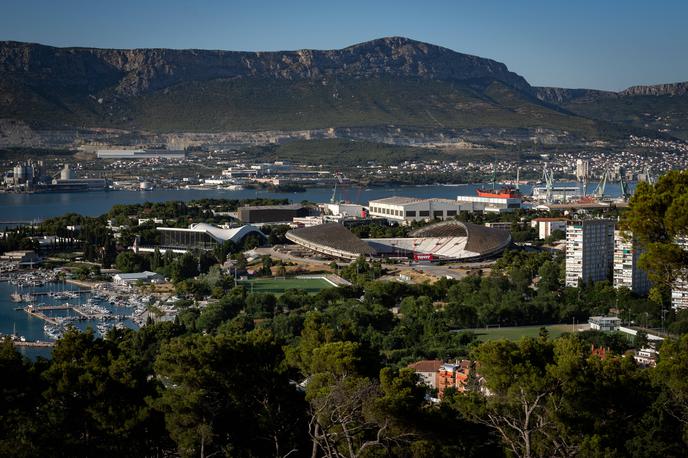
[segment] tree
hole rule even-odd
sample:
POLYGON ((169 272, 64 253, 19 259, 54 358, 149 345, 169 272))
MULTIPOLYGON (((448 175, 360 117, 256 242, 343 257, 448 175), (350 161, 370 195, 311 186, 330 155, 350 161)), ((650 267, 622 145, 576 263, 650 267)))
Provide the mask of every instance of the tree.
POLYGON ((683 431, 683 439, 684 443, 688 444, 688 335, 685 335, 676 340, 672 339, 665 340, 661 347, 660 352, 661 357, 657 364, 655 376, 657 382, 666 388, 668 399, 663 408, 681 423, 683 431))
POLYGON ((193 335, 173 340, 163 346, 155 364, 156 374, 164 381, 166 388, 155 404, 164 414, 167 427, 176 443, 179 455, 207 457, 216 454, 246 456, 284 456, 305 450, 305 436, 301 432, 306 430, 303 399, 289 382, 289 378, 280 365, 283 356, 280 346, 267 331, 262 330, 244 334, 193 335))
POLYGON ((148 269, 148 265, 147 261, 144 256, 137 254, 131 251, 126 251, 119 254, 116 259, 115 264, 117 269, 121 271, 126 273, 137 272, 141 272, 148 269))
POLYGON ((476 355, 479 362, 481 373, 485 378, 492 395, 484 397, 478 394, 473 394, 465 400, 464 408, 471 418, 495 430, 512 453, 519 458, 528 458, 540 455, 565 455, 557 445, 548 443, 550 437, 556 437, 557 433, 556 425, 549 415, 548 404, 555 401, 557 383, 547 374, 547 365, 553 360, 553 346, 548 340, 524 339, 518 343, 503 341, 488 342, 479 347, 476 355))
POLYGON ((0 373, 7 375, 0 379, 0 456, 41 456, 40 444, 32 434, 40 425, 35 415, 39 405, 41 386, 40 381, 32 371, 30 366, 15 349, 9 338, 4 338, 0 343, 0 373))
POLYGON ((639 183, 633 196, 630 201, 629 209, 624 215, 621 226, 643 245, 644 251, 640 258, 640 267, 646 270, 654 283, 671 287, 677 278, 683 278, 688 267, 688 253, 678 244, 688 233, 688 171, 669 171, 654 186, 645 182, 639 183))
POLYGON ((273 263, 272 258, 268 255, 264 255, 261 259, 262 266, 261 269, 261 274, 264 276, 272 276, 272 272, 271 267, 272 269, 273 263))
POLYGON ((145 399, 153 396, 159 384, 145 369, 145 360, 135 359, 122 351, 117 340, 95 339, 92 332, 81 333, 72 329, 60 339, 53 350, 51 363, 42 375, 48 386, 43 393, 43 402, 37 414, 43 421, 44 438, 46 442, 46 456, 123 455, 154 455, 162 452, 168 439, 161 422, 162 417, 151 411, 145 399))
POLYGON ((172 279, 175 283, 187 279, 192 278, 199 274, 197 259, 190 253, 185 253, 173 262, 171 272, 172 279))

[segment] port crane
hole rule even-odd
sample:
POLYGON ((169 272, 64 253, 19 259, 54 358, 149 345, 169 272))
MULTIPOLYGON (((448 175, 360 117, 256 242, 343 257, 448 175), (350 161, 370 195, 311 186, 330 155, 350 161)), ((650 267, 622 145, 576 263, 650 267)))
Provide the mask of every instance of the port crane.
POLYGON ((542 180, 545 184, 546 194, 546 203, 550 204, 552 202, 553 196, 554 176, 554 172, 545 165, 543 172, 542 180))
POLYGON ((595 198, 600 199, 604 198, 609 173, 607 169, 605 169, 602 175, 602 177, 592 194, 595 198))

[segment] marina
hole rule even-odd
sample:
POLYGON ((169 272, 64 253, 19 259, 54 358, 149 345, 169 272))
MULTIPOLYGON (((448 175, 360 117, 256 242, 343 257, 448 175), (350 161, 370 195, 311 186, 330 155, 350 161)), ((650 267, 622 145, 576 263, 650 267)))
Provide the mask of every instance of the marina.
POLYGON ((92 329, 96 336, 103 337, 113 328, 130 328, 135 329, 143 325, 148 317, 148 306, 156 301, 153 296, 136 294, 107 283, 98 284, 92 289, 81 288, 64 281, 58 281, 56 273, 51 270, 42 269, 25 272, 10 272, 4 282, 0 282, 0 336, 10 336, 15 345, 29 356, 48 356, 47 350, 71 327, 81 330, 92 329))

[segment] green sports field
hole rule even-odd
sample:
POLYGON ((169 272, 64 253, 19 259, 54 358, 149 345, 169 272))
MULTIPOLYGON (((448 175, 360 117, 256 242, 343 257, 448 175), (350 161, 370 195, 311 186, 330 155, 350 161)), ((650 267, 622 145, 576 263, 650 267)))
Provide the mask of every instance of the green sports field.
MULTIPOLYGON (((541 326, 507 327, 476 328, 464 330, 475 333, 480 341, 504 339, 511 340, 518 340, 523 337, 538 337, 541 326)), ((564 324, 558 324, 554 325, 547 325, 543 326, 549 331, 549 338, 555 338, 567 332, 572 332, 572 326, 564 324)))
POLYGON ((293 278, 287 278, 283 279, 277 278, 260 279, 240 281, 239 284, 244 285, 249 292, 271 293, 278 295, 283 293, 288 290, 293 289, 297 289, 304 290, 310 293, 316 293, 324 289, 334 287, 330 283, 322 279, 316 278, 305 279, 293 278))

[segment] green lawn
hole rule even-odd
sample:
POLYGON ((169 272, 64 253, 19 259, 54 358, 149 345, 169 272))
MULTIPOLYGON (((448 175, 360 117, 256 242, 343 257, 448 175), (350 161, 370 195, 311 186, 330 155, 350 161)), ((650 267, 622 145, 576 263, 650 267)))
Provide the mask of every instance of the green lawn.
POLYGON ((263 279, 247 280, 238 282, 245 286, 249 292, 271 293, 279 295, 290 289, 297 289, 304 290, 310 293, 316 293, 326 288, 334 287, 330 283, 322 279, 308 279, 288 278, 284 279, 274 278, 267 278, 263 279))
MULTIPOLYGON (((476 334, 480 341, 503 339, 512 340, 518 340, 523 337, 538 337, 541 326, 537 325, 535 326, 507 327, 495 328, 497 327, 467 329, 464 331, 470 331, 476 334)), ((549 336, 552 338, 558 337, 564 333, 572 331, 572 326, 564 324, 557 324, 544 326, 549 332, 549 336)))

